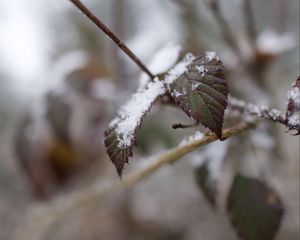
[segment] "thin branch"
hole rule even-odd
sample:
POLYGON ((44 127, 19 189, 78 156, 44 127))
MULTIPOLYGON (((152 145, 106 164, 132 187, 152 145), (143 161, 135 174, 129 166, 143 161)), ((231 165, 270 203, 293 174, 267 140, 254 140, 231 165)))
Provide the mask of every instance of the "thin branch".
MULTIPOLYGON (((180 159, 182 157, 200 147, 218 140, 217 136, 214 134, 208 134, 199 139, 187 142, 186 144, 176 147, 165 152, 159 156, 146 167, 134 173, 123 179, 123 181, 118 181, 104 189, 100 190, 92 187, 82 192, 75 196, 73 195, 68 198, 65 198, 63 202, 54 202, 52 207, 46 207, 43 213, 33 220, 37 220, 28 224, 30 225, 25 227, 26 231, 20 231, 18 234, 16 239, 32 239, 29 235, 36 231, 32 229, 40 229, 41 225, 47 227, 68 213, 80 210, 86 210, 94 207, 100 204, 105 199, 115 193, 131 187, 152 175, 162 167, 168 164, 173 163, 180 159)), ((246 122, 225 130, 223 131, 222 135, 224 139, 234 136, 255 127, 257 120, 252 122, 246 122)))
POLYGON ((116 36, 101 20, 97 17, 79 0, 70 0, 78 9, 82 11, 82 13, 86 15, 90 20, 104 32, 121 50, 139 66, 141 70, 145 72, 152 80, 155 77, 150 71, 134 53, 116 36))
POLYGON ((279 110, 273 108, 273 109, 263 106, 259 106, 251 103, 247 103, 241 100, 231 97, 229 97, 228 102, 228 107, 229 109, 238 111, 245 114, 251 115, 269 120, 279 123, 287 127, 291 130, 295 130, 299 132, 300 132, 300 123, 293 125, 287 122, 285 115, 279 110))
POLYGON ((256 43, 257 33, 255 26, 254 14, 253 13, 253 8, 251 4, 251 0, 244 0, 243 5, 244 14, 246 27, 248 38, 252 48, 255 54, 257 51, 256 43))
POLYGON ((231 30, 227 21, 224 17, 220 8, 220 5, 219 0, 208 0, 207 3, 212 12, 212 13, 218 24, 225 42, 226 42, 228 46, 232 49, 239 58, 241 58, 240 50, 237 42, 232 31, 231 30))

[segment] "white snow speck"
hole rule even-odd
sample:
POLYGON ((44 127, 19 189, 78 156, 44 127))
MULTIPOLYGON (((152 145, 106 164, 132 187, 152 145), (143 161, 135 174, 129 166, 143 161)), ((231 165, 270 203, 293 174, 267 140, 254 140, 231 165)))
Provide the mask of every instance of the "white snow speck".
POLYGON ((192 84, 192 90, 196 90, 202 83, 198 82, 196 82, 192 84))
POLYGON ((300 125, 300 117, 299 112, 296 112, 290 116, 288 120, 288 124, 292 126, 300 125))
POLYGON ((197 71, 202 75, 200 76, 204 76, 204 73, 205 75, 208 71, 205 67, 204 65, 200 65, 200 66, 197 65, 196 67, 197 71))
POLYGON ((176 89, 172 92, 172 96, 177 98, 178 97, 179 97, 186 94, 186 91, 182 92, 182 93, 178 91, 176 89))
POLYGON ((289 101, 293 101, 293 103, 298 110, 300 107, 300 89, 297 87, 292 87, 290 91, 288 93, 288 97, 289 101))
POLYGON ((135 129, 139 126, 142 118, 146 111, 148 111, 155 99, 166 92, 165 84, 157 78, 153 81, 155 82, 150 82, 144 87, 139 88, 137 92, 133 94, 130 100, 119 110, 118 115, 109 125, 110 127, 114 126, 118 141, 118 148, 125 148, 131 145, 134 138, 135 129))
POLYGON ((209 51, 205 53, 206 57, 206 58, 209 62, 216 58, 217 58, 218 61, 218 58, 216 54, 217 53, 213 51, 209 51))

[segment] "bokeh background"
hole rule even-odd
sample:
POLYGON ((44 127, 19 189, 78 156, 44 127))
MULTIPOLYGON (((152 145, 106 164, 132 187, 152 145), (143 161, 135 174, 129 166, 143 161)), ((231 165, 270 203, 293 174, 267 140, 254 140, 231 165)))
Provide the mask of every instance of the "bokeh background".
MULTIPOLYGON (((70 195, 91 187, 100 189, 118 178, 116 171, 106 155, 103 142, 103 133, 110 120, 114 117, 119 106, 126 101, 139 85, 141 71, 117 47, 67 0, 14 0, 8 1, 0 0, 0 239, 68 239, 107 240, 130 239, 181 239, 190 240, 237 239, 227 217, 224 200, 229 187, 233 170, 238 168, 247 175, 262 178, 272 186, 283 200, 286 212, 276 240, 299 240, 299 137, 292 137, 284 128, 269 122, 264 123, 251 132, 232 139, 226 146, 214 145, 215 152, 207 147, 189 155, 175 165, 165 167, 133 189, 121 192, 110 197, 94 209, 68 215, 49 225, 36 224, 30 229, 26 225, 35 218, 33 212, 41 206, 45 209, 56 199, 62 200, 70 195), (195 184, 194 168, 204 158, 222 158, 223 164, 218 174, 222 176, 220 185, 219 210, 213 210, 195 184)), ((85 2, 132 50, 147 65, 159 50, 171 44, 180 44, 183 53, 188 52, 199 54, 205 51, 216 51, 228 69, 227 77, 231 94, 246 100, 285 110, 287 90, 299 74, 299 0, 252 0, 258 38, 255 42, 259 50, 260 68, 252 64, 251 45, 248 40, 243 10, 243 0, 221 0, 222 11, 240 48, 240 54, 247 62, 242 66, 236 54, 222 37, 222 30, 204 0, 108 0, 86 0, 85 2)), ((130 166, 126 167, 125 175, 147 164, 149 157, 177 145, 184 136, 194 133, 195 129, 172 130, 172 124, 178 122, 192 122, 180 110, 173 107, 157 105, 152 109, 138 135, 139 144, 130 166)))

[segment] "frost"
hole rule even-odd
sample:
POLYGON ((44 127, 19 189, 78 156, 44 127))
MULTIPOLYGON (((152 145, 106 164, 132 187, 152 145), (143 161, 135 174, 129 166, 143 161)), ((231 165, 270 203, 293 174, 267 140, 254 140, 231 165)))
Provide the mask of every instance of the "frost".
POLYGON ((197 71, 202 75, 200 76, 204 76, 204 74, 208 72, 208 71, 205 67, 204 65, 200 65, 200 66, 197 65, 196 67, 197 71))
POLYGON ((298 113, 295 113, 289 117, 288 122, 289 125, 293 126, 300 125, 300 118, 299 113, 300 115, 299 111, 298 113))
MULTIPOLYGON (((174 43, 170 43, 168 44, 167 44, 158 51, 153 57, 148 65, 149 70, 155 75, 161 74, 167 71, 172 67, 174 66, 178 59, 182 47, 174 43)), ((143 72, 140 78, 140 85, 143 86, 149 81, 149 76, 144 73, 143 72)))
POLYGON ((202 83, 198 82, 194 83, 192 85, 192 90, 196 90, 202 83))
POLYGON ((172 96, 175 97, 179 97, 186 94, 186 91, 182 92, 182 93, 176 90, 176 89, 172 92, 172 96))
POLYGON ((259 51, 264 53, 268 53, 276 55, 280 54, 289 50, 295 47, 296 43, 295 39, 292 34, 288 33, 282 34, 280 34, 272 30, 266 30, 259 35, 257 39, 257 46, 259 51))
POLYGON ((157 77, 154 82, 150 82, 144 87, 139 88, 137 92, 133 94, 130 100, 119 110, 118 115, 109 125, 111 127, 115 127, 115 131, 117 135, 118 143, 118 147, 123 149, 129 146, 131 146, 134 139, 134 134, 137 127, 139 126, 143 116, 149 109, 156 98, 161 95, 165 93, 166 91, 165 87, 162 81, 159 81, 157 77))
POLYGON ((272 118, 275 122, 282 114, 282 112, 276 109, 272 109, 269 113, 269 114, 272 118))
POLYGON ((167 85, 169 85, 173 83, 178 77, 187 71, 187 67, 192 63, 195 58, 195 57, 193 54, 189 53, 184 57, 185 58, 181 61, 173 68, 168 72, 166 77, 164 81, 167 85))
POLYGON ((198 131, 196 131, 193 135, 186 137, 179 143, 179 146, 183 146, 196 140, 198 140, 202 138, 203 138, 204 135, 202 135, 204 134, 198 131))
POLYGON ((209 51, 205 53, 206 58, 209 62, 216 58, 218 61, 218 58, 216 54, 217 53, 213 51, 209 52, 209 51))
POLYGON ((293 103, 295 107, 295 108, 299 109, 300 107, 300 88, 296 87, 292 87, 292 88, 288 93, 288 97, 289 101, 293 101, 293 103))

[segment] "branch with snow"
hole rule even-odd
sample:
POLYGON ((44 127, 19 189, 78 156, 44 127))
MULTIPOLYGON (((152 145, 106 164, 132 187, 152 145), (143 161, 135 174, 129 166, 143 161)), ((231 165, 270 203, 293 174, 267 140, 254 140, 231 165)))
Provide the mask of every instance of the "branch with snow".
POLYGON ((295 115, 299 118, 293 117, 292 120, 288 121, 286 117, 281 111, 274 108, 271 109, 265 106, 259 106, 252 103, 247 103, 244 101, 231 97, 229 97, 228 102, 228 109, 232 110, 237 111, 243 114, 256 116, 260 118, 262 118, 276 122, 286 126, 291 130, 296 130, 298 135, 300 132, 300 128, 299 113, 295 113, 295 115))

